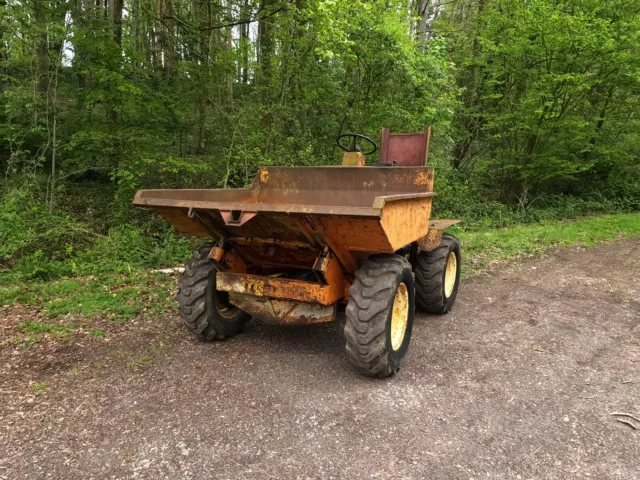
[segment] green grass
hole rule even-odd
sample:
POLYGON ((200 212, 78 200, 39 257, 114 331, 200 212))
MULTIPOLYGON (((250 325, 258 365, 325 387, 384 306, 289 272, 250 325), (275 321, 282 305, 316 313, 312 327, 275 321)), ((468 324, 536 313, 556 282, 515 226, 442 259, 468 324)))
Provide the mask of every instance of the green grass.
POLYGON ((47 334, 57 339, 66 340, 76 327, 75 323, 47 323, 29 320, 21 322, 18 327, 20 334, 16 337, 15 342, 16 343, 30 346, 39 341, 43 336, 47 334))
POLYGON ((35 396, 37 397, 45 395, 48 387, 48 384, 45 382, 39 382, 31 385, 32 390, 35 396))
POLYGON ((462 240, 464 276, 469 276, 498 260, 509 260, 521 255, 540 255, 551 247, 580 245, 590 247, 609 241, 640 236, 640 214, 618 214, 607 216, 560 222, 547 222, 539 224, 517 226, 505 229, 485 229, 478 231, 464 231, 459 229, 454 232, 462 240))
MULTIPOLYGON (((174 296, 172 292, 174 281, 170 276, 151 274, 134 274, 130 275, 108 275, 46 282, 40 281, 26 282, 11 286, 0 286, 0 306, 15 304, 39 306, 43 314, 51 318, 55 318, 67 315, 76 315, 84 317, 106 317, 123 322, 139 315, 158 315, 174 307, 174 296)), ((57 324, 42 324, 50 326, 37 327, 44 329, 55 329, 57 324)), ((31 334, 44 333, 40 332, 24 332, 31 334)), ((94 333, 94 337, 99 337, 100 333, 94 333)), ((36 328, 32 325, 26 328, 36 328)))

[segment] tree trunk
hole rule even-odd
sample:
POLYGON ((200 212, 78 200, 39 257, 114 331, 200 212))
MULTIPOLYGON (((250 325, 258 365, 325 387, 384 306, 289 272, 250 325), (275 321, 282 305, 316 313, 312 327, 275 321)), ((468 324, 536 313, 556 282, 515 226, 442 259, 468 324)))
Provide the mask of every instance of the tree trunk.
POLYGON ((454 144, 453 157, 453 164, 454 168, 459 168, 471 162, 470 154, 472 145, 479 131, 480 127, 479 121, 475 114, 477 109, 480 69, 480 58, 482 50, 479 38, 482 20, 486 4, 486 0, 479 0, 476 21, 476 25, 473 33, 474 37, 472 45, 472 50, 471 57, 474 63, 472 67, 466 70, 464 74, 469 76, 465 95, 462 102, 464 110, 461 116, 464 130, 463 138, 454 144))
POLYGON ((114 38, 115 41, 120 47, 122 43, 122 22, 123 0, 110 0, 110 15, 113 26, 114 38))
POLYGON ((596 145, 598 139, 602 132, 604 126, 606 113, 609 105, 613 97, 615 90, 615 85, 612 85, 609 89, 605 100, 600 110, 595 130, 592 137, 589 142, 590 148, 585 150, 583 156, 584 161, 587 162, 592 154, 593 149, 596 145))
MULTIPOLYGON (((211 52, 209 40, 210 35, 208 30, 204 28, 200 30, 199 47, 199 55, 202 62, 199 79, 201 91, 201 94, 196 96, 196 107, 198 112, 197 125, 198 126, 196 152, 199 154, 203 154, 206 146, 206 129, 207 109, 211 64, 211 52)), ((212 26, 212 19, 211 4, 206 0, 198 0, 196 11, 196 18, 203 18, 207 19, 200 25, 209 28, 212 26)))
MULTIPOLYGON (((249 64, 249 44, 250 40, 249 35, 249 23, 245 23, 240 25, 241 30, 240 35, 242 52, 241 53, 241 60, 240 64, 241 74, 240 79, 243 84, 248 84, 249 74, 248 76, 249 64)), ((241 18, 246 18, 249 14, 249 0, 244 0, 244 7, 241 11, 241 18)))
POLYGON ((139 8, 138 3, 139 0, 132 0, 132 10, 131 33, 132 59, 132 64, 131 66, 133 74, 135 75, 138 68, 137 54, 138 52, 138 26, 140 22, 139 8))
POLYGON ((428 20, 431 13, 430 4, 430 0, 417 0, 418 10, 417 33, 418 46, 423 51, 426 45, 427 35, 428 20))
MULTIPOLYGON (((231 108, 233 101, 233 68, 229 68, 226 74, 226 104, 228 108, 231 108)), ((226 28, 226 47, 228 54, 228 60, 231 64, 233 60, 232 54, 233 52, 233 27, 229 25, 226 28)), ((227 20, 227 25, 233 22, 232 0, 227 0, 226 4, 227 20)))
MULTIPOLYGON (((264 130, 269 130, 272 121, 271 106, 271 63, 272 49, 273 49, 270 23, 271 19, 267 20, 259 20, 258 36, 259 44, 259 73, 260 99, 262 110, 261 125, 264 130)), ((262 0, 261 10, 266 11, 268 8, 270 0, 262 0)), ((265 141, 264 152, 268 149, 265 141)))
POLYGON ((164 0, 162 13, 163 15, 163 26, 162 30, 163 34, 162 39, 162 49, 164 57, 164 66, 166 75, 169 75, 173 72, 175 63, 175 41, 173 29, 171 27, 173 24, 173 9, 172 0, 164 0))
POLYGON ((37 81, 37 88, 40 93, 46 93, 48 89, 49 79, 49 67, 48 44, 47 32, 46 11, 46 5, 45 0, 33 0, 33 12, 34 18, 38 27, 38 33, 37 54, 38 58, 37 81))

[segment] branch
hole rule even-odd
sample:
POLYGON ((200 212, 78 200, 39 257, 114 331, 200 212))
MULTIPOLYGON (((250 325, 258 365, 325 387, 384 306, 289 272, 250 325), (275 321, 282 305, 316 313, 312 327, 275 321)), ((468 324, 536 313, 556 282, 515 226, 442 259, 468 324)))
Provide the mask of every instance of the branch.
POLYGON ((164 16, 163 19, 173 19, 186 27, 196 29, 200 31, 207 31, 225 28, 245 24, 249 24, 258 21, 262 21, 277 14, 285 9, 292 0, 288 0, 287 4, 281 6, 275 10, 259 18, 258 14, 264 10, 269 5, 263 5, 258 8, 254 15, 248 18, 236 21, 207 27, 196 27, 175 16, 164 16))

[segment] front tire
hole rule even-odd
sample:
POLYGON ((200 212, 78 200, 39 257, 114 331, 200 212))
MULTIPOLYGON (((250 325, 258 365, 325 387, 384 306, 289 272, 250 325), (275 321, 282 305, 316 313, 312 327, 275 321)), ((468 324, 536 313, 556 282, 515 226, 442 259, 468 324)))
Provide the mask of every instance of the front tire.
POLYGON ((397 373, 408 350, 414 318, 415 300, 414 281, 410 263, 404 258, 398 255, 376 255, 365 261, 355 275, 355 279, 350 288, 350 296, 346 311, 346 323, 344 331, 346 342, 346 351, 349 358, 359 372, 372 377, 386 377, 397 373))
POLYGON ((459 239, 450 234, 444 232, 441 244, 435 249, 431 251, 419 252, 415 262, 416 302, 417 308, 425 312, 435 314, 446 314, 452 309, 457 296, 460 280, 461 256, 459 239))
POLYGON ((185 269, 179 280, 179 289, 177 297, 179 305, 179 312, 187 327, 193 332, 206 340, 223 340, 239 333, 251 317, 242 310, 228 303, 228 297, 225 292, 218 292, 215 287, 216 271, 214 263, 207 257, 212 246, 207 246, 195 250, 191 259, 185 265, 185 269))

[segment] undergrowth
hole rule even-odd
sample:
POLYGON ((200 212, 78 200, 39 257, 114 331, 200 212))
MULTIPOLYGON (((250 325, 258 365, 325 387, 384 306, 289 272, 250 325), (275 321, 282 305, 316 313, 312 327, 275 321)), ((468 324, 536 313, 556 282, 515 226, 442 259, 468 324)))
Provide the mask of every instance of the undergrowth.
POLYGON ((179 264, 188 258, 195 244, 194 240, 180 236, 167 224, 152 232, 134 224, 126 224, 110 228, 105 234, 97 232, 88 225, 78 220, 70 214, 52 213, 42 205, 34 202, 25 191, 15 190, 3 197, 0 206, 0 285, 36 280, 54 280, 58 278, 117 273, 131 274, 159 266, 179 264))
POLYGON ((41 314, 46 317, 53 318, 65 316, 102 317, 109 318, 119 321, 126 321, 139 315, 158 316, 174 306, 174 279, 168 275, 152 273, 142 274, 134 273, 127 275, 105 275, 63 279, 55 281, 37 281, 23 282, 10 286, 0 286, 0 306, 19 304, 29 306, 38 306, 41 314))
POLYGON ((500 229, 481 229, 474 231, 469 231, 459 228, 451 230, 462 240, 463 262, 463 272, 466 277, 485 268, 495 262, 512 259, 521 255, 541 255, 551 247, 581 245, 585 247, 592 247, 603 242, 640 236, 640 213, 633 214, 621 214, 581 219, 573 221, 549 221, 531 225, 518 225, 513 227, 500 229))

